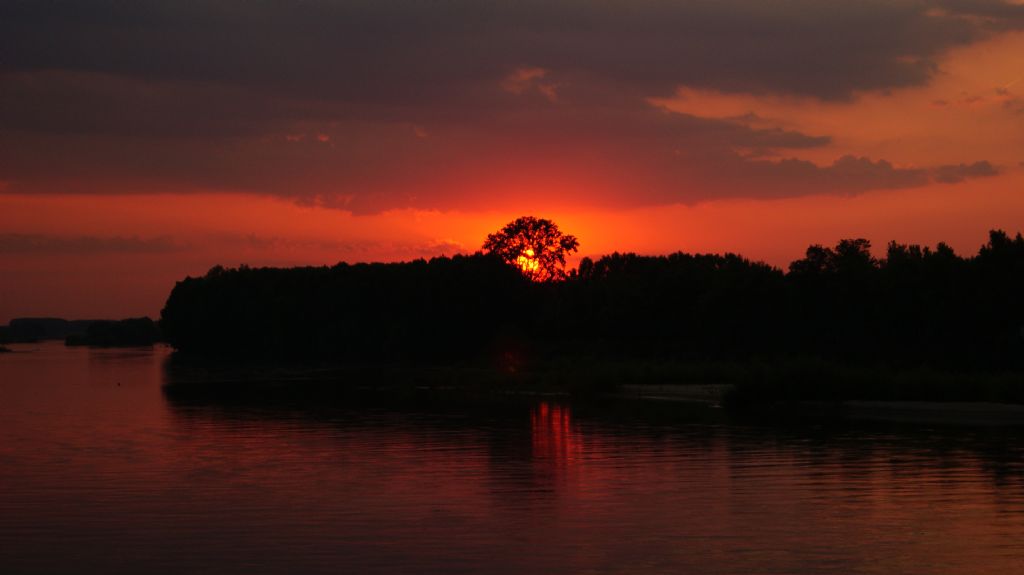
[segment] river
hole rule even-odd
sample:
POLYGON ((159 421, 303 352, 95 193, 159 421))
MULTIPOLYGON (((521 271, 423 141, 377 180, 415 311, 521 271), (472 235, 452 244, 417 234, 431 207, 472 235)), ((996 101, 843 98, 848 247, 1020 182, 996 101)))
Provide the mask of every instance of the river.
POLYGON ((262 402, 172 399, 165 394, 167 348, 95 350, 46 343, 11 345, 16 353, 0 354, 0 573, 51 573, 730 573, 915 573, 1024 573, 1024 436, 1021 428, 804 421, 784 424, 772 419, 735 417, 708 406, 629 404, 614 406, 538 398, 501 401, 378 398, 330 402, 262 402))

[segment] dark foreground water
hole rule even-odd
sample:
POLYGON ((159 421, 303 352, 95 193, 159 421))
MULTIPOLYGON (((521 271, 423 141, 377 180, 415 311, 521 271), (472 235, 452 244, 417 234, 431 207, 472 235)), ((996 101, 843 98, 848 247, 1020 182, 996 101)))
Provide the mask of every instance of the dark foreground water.
POLYGON ((730 420, 715 412, 661 406, 617 408, 536 401, 503 405, 445 399, 414 403, 406 400, 274 405, 167 399, 161 391, 167 350, 88 350, 47 344, 15 347, 30 352, 0 355, 0 573, 846 573, 1024 573, 1024 442, 1019 429, 756 423, 730 420))

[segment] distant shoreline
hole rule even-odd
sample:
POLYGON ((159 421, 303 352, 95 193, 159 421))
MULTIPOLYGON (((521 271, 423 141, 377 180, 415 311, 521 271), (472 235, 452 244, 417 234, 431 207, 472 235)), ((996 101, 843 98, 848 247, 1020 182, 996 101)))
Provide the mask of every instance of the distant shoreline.
POLYGON ((0 326, 0 344, 31 343, 54 340, 62 341, 69 346, 112 347, 132 347, 150 345, 161 341, 159 326, 150 317, 131 318, 119 320, 69 320, 61 318, 45 317, 37 318, 26 317, 12 319, 7 326, 0 326))

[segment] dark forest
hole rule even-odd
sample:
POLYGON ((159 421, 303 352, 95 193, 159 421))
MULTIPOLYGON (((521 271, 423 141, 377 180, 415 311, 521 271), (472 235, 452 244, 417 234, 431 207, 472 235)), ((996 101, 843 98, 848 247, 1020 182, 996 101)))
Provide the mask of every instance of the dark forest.
POLYGON ((812 246, 786 272, 733 254, 646 256, 615 253, 594 261, 586 257, 564 281, 534 282, 493 255, 478 254, 390 264, 339 264, 332 267, 211 269, 204 277, 188 278, 175 285, 159 320, 166 340, 184 354, 218 359, 323 361, 344 363, 445 364, 468 361, 499 365, 571 358, 745 362, 776 358, 818 358, 843 364, 963 371, 1001 371, 1021 369, 1024 358, 1024 305, 1020 296, 1024 280, 1024 238, 995 230, 976 255, 964 258, 942 243, 935 248, 890 243, 883 258, 873 257, 866 239, 843 240, 833 247, 812 246))

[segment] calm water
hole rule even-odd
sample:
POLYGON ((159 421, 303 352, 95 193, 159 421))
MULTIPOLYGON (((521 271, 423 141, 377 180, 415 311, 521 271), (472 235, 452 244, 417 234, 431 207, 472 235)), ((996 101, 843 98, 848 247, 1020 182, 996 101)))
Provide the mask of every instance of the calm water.
POLYGON ((162 394, 166 350, 88 350, 47 344, 14 347, 32 352, 0 355, 0 573, 683 573, 1024 573, 1024 458, 1020 430, 878 426, 789 426, 732 422, 707 411, 672 416, 539 401, 500 408, 438 400, 415 408, 407 402, 362 402, 358 405, 251 405, 171 401, 162 394))

